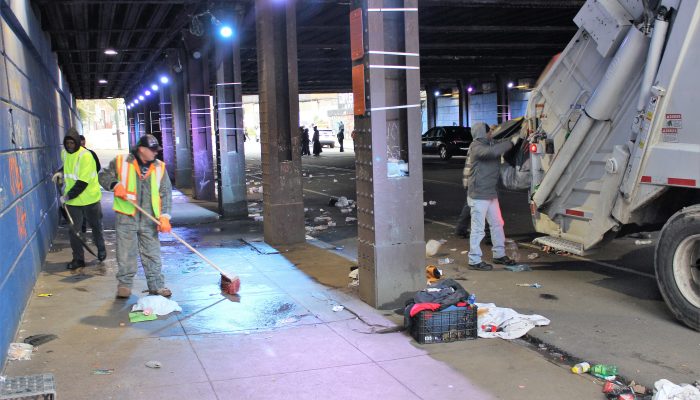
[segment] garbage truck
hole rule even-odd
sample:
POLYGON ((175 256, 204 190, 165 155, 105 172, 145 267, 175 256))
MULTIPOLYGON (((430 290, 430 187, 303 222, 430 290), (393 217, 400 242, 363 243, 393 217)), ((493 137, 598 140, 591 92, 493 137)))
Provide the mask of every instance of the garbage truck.
POLYGON ((629 232, 660 230, 654 251, 654 268, 660 292, 673 314, 686 325, 700 331, 700 0, 587 0, 573 19, 579 29, 563 51, 543 74, 531 95, 522 128, 528 132, 529 168, 529 203, 535 230, 546 235, 535 240, 540 244, 579 255, 593 252, 613 238, 629 232))

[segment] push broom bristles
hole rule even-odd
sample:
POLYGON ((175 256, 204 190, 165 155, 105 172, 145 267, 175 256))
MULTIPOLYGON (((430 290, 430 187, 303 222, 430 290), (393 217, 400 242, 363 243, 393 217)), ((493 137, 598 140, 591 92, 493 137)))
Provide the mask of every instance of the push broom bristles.
POLYGON ((239 292, 241 282, 238 277, 231 279, 226 276, 222 274, 221 277, 221 282, 220 286, 222 291, 227 294, 231 295, 235 295, 239 292))

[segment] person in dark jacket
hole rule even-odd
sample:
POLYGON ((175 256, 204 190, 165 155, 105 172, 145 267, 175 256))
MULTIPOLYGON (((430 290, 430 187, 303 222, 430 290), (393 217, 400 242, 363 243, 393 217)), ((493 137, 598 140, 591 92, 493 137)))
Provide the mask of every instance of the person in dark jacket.
POLYGON ((344 125, 342 121, 340 121, 338 125, 338 130, 337 137, 340 147, 339 151, 344 153, 344 148, 343 144, 344 138, 344 125))
POLYGON ((80 135, 80 145, 88 151, 90 152, 94 160, 96 165, 96 169, 97 173, 99 173, 101 169, 101 164, 98 157, 94 151, 86 147, 86 139, 84 135, 80 135))
POLYGON ((301 145, 302 149, 301 150, 301 154, 302 156, 311 154, 309 149, 310 141, 309 135, 308 128, 302 127, 300 127, 301 137, 301 145))
POLYGON ((513 147, 519 138, 515 136, 510 140, 495 142, 489 133, 489 127, 483 123, 477 123, 472 129, 473 141, 470 146, 465 175, 467 179, 468 193, 467 201, 470 208, 471 218, 470 247, 468 257, 469 269, 489 271, 493 266, 482 261, 481 242, 484 237, 485 221, 489 223, 493 245, 492 250, 494 264, 512 265, 516 262, 505 255, 505 237, 503 227, 503 221, 498 200, 497 187, 499 176, 501 156, 513 147))
POLYGON ((320 142, 320 134, 317 126, 312 127, 314 131, 313 138, 313 152, 314 156, 319 156, 322 151, 322 146, 320 142))

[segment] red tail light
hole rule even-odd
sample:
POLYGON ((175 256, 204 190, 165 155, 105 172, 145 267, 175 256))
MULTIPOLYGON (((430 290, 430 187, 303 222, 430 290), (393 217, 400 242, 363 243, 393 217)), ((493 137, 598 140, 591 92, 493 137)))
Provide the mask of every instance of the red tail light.
POLYGON ((535 153, 539 152, 538 151, 538 145, 534 143, 530 145, 530 152, 535 153))

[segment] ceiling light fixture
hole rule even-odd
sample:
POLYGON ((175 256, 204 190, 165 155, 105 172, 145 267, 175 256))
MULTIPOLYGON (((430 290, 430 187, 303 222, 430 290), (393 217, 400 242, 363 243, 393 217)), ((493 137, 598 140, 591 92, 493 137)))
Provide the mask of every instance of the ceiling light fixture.
POLYGON ((107 80, 103 79, 99 79, 98 82, 100 84, 107 84, 108 82, 107 80))
POLYGON ((151 88, 153 91, 158 91, 159 88, 157 84, 153 84, 152 83, 151 88))
MULTIPOLYGON (((161 79, 159 79, 162 84, 166 84, 169 83, 169 78, 166 76, 164 75, 159 78, 161 79)), ((179 63, 179 60, 178 61, 179 63)))
POLYGON ((112 49, 106 49, 104 52, 104 54, 109 55, 116 55, 119 53, 116 50, 112 49))
POLYGON ((138 99, 143 101, 145 99, 143 95, 139 95, 138 98, 138 99))

